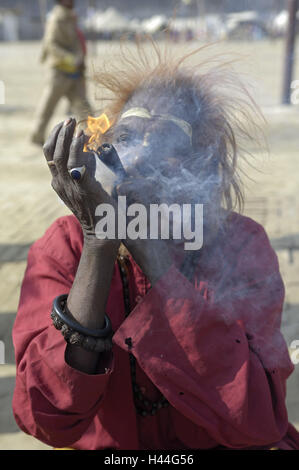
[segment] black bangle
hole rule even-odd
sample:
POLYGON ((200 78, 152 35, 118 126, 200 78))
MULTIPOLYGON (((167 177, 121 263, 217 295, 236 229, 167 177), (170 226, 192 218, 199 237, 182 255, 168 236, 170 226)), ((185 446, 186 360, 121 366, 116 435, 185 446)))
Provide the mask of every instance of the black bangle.
POLYGON ((63 303, 65 307, 68 296, 66 293, 55 298, 53 302, 53 311, 62 321, 64 323, 70 328, 74 331, 76 331, 86 336, 91 336, 95 338, 106 338, 111 334, 112 330, 111 322, 108 316, 105 313, 105 325, 103 329, 95 329, 93 330, 82 326, 74 320, 70 318, 67 314, 65 314, 61 305, 63 303))

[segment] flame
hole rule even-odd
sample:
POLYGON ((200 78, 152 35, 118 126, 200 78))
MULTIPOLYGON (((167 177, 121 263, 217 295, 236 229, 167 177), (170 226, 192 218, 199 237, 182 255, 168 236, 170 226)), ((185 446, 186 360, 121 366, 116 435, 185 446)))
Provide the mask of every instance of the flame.
POLYGON ((87 123, 87 127, 86 132, 87 136, 90 136, 88 141, 84 147, 84 152, 88 152, 90 150, 97 150, 98 147, 101 141, 101 136, 110 128, 112 124, 109 119, 107 115, 104 113, 99 116, 100 117, 95 118, 88 115, 87 123))

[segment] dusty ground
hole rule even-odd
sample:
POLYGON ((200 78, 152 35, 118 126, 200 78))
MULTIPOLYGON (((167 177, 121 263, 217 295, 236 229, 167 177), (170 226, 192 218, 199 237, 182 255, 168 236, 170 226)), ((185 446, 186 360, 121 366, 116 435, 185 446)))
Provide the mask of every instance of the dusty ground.
MULTIPOLYGON (((41 235, 53 220, 68 211, 60 204, 50 186, 50 177, 40 149, 28 143, 28 139, 35 107, 43 87, 44 72, 38 63, 39 43, 6 44, 0 43, 1 67, 0 79, 4 82, 6 90, 6 103, 0 106, 1 164, 1 178, 0 287, 0 338, 5 344, 5 365, 0 365, 0 449, 42 449, 47 447, 19 431, 11 413, 11 401, 14 385, 15 370, 11 331, 17 308, 21 281, 24 273, 28 246, 41 235)), ((256 180, 247 184, 247 200, 245 212, 264 225, 278 254, 282 273, 286 286, 286 298, 282 327, 288 346, 294 340, 299 339, 299 255, 297 251, 288 250, 290 246, 299 246, 299 198, 298 194, 299 178, 299 107, 284 108, 279 106, 280 99, 283 45, 280 41, 274 42, 265 41, 260 43, 232 43, 216 46, 221 55, 234 52, 244 61, 236 68, 251 75, 255 98, 263 108, 268 124, 266 130, 270 147, 270 155, 258 154, 257 165, 263 169, 259 174, 250 169, 250 175, 256 180)), ((288 382, 287 403, 290 421, 299 428, 299 364, 288 382)), ((61 103, 50 126, 65 118, 66 103, 61 103)), ((98 44, 95 63, 101 65, 102 57, 108 53, 106 44, 98 44)), ((89 83, 90 98, 94 103, 94 88, 89 83)), ((299 59, 297 51, 297 66, 295 78, 299 79, 299 59)), ((180 49, 186 46, 176 46, 180 49)))

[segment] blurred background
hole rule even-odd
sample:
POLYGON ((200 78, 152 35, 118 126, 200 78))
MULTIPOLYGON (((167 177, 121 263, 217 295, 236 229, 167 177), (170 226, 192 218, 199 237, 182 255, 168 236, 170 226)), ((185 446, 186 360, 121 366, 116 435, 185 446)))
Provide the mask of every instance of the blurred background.
MULTIPOLYGON (((199 39, 203 40, 228 39, 252 40, 281 37, 286 33, 288 17, 287 4, 285 0, 189 0, 151 0, 150 2, 133 0, 77 0, 76 8, 81 26, 90 40, 105 40, 118 39, 126 32, 133 39, 136 33, 150 33, 159 38, 161 32, 168 24, 172 17, 170 30, 176 40, 186 40, 199 39)), ((0 0, 0 39, 8 41, 27 40, 38 40, 42 38, 44 21, 55 2, 54 0, 0 0)))
MULTIPOLYGON (((94 109, 99 109, 101 105, 92 77, 93 67, 100 68, 104 60, 112 60, 121 39, 125 34, 127 46, 133 48, 136 35, 150 34, 162 45, 166 42, 164 30, 168 28, 168 46, 179 54, 211 42, 215 43, 211 50, 202 52, 199 59, 214 55, 238 57, 236 68, 249 84, 250 90, 265 116, 264 131, 268 141, 268 152, 252 148, 256 157, 254 164, 257 169, 247 169, 245 214, 262 223, 278 256, 286 290, 282 328, 295 368, 294 372, 288 382, 287 401, 290 421, 299 429, 299 364, 299 306, 299 52, 298 47, 299 19, 299 2, 295 0, 106 0, 77 0, 75 4, 80 27, 87 39, 87 82, 88 98, 94 109)), ((50 176, 40 147, 32 144, 29 139, 37 103, 44 88, 47 70, 39 61, 45 23, 54 4, 52 0, 0 0, 0 143, 1 178, 0 288, 0 449, 43 449, 48 447, 19 431, 12 414, 11 403, 15 379, 15 364, 11 333, 18 305, 20 288, 26 265, 27 252, 30 246, 58 216, 69 213, 61 204, 50 187, 50 176)), ((70 110, 66 100, 62 100, 57 107, 50 123, 49 129, 66 117, 70 110)))

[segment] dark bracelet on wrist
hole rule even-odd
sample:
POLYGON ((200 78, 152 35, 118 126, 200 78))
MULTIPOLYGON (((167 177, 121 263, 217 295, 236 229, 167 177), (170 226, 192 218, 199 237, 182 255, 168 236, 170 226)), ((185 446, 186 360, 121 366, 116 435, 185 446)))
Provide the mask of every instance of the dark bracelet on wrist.
POLYGON ((97 338, 103 338, 107 337, 112 330, 111 324, 110 320, 106 314, 105 317, 105 325, 103 329, 92 329, 84 327, 74 320, 64 312, 67 310, 66 303, 68 296, 66 293, 55 298, 53 304, 53 310, 64 323, 72 329, 86 336, 91 336, 97 338))
POLYGON ((53 309, 51 313, 51 317, 55 328, 61 331, 66 341, 71 344, 80 346, 89 351, 99 352, 110 351, 112 348, 112 339, 113 333, 110 318, 105 314, 105 327, 102 329, 94 329, 85 328, 70 317, 66 312, 66 304, 68 296, 66 293, 55 298, 53 302, 53 309))

